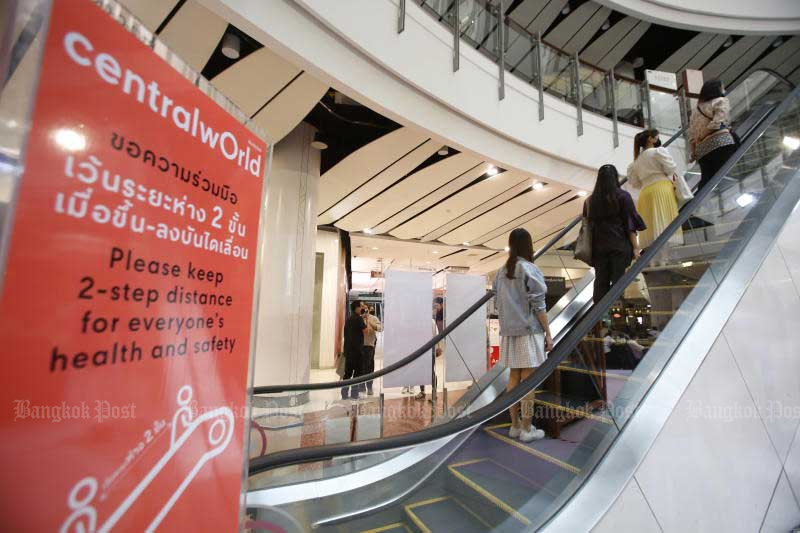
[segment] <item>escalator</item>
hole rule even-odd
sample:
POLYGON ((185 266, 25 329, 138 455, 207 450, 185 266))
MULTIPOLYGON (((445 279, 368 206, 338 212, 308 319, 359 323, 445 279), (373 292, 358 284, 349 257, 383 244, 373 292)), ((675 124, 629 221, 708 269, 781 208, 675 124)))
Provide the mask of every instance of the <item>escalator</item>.
MULTIPOLYGON (((706 309, 728 294, 729 272, 740 273, 775 237, 788 206, 793 207, 800 197, 797 148, 788 148, 785 139, 800 139, 800 93, 774 82, 766 91, 760 84, 757 98, 738 115, 742 145, 718 175, 683 208, 680 215, 597 305, 591 305, 591 278, 576 280, 570 292, 551 311, 554 323, 561 320, 556 346, 545 364, 513 391, 502 395, 504 370, 496 368, 481 378, 468 392, 422 427, 377 438, 303 443, 253 459, 251 463, 251 492, 248 498, 252 529, 299 531, 314 528, 342 531, 510 531, 537 529, 557 520, 593 474, 625 449, 618 449, 644 400, 675 353, 698 334, 694 324, 706 309), (651 320, 658 323, 659 334, 639 356, 612 357, 599 335, 598 323, 623 311, 616 302, 640 299, 635 294, 644 294, 651 320), (504 411, 524 397, 532 401, 536 423, 551 422, 546 440, 526 444, 509 437, 504 411)), ((258 391, 274 399, 293 392, 285 387, 258 391)), ((367 404, 363 427, 381 422, 367 404)), ((569 240, 569 229, 553 243, 556 250, 569 240)), ((417 351, 425 354, 439 339, 435 338, 417 351)), ((443 338, 462 323, 457 320, 442 333, 443 338)), ((478 310, 488 295, 469 310, 478 310)))

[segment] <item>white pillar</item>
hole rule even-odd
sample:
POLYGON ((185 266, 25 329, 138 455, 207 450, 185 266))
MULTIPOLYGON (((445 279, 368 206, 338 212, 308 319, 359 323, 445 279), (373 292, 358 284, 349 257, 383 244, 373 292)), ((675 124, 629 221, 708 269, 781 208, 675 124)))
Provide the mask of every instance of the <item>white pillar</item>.
POLYGON ((320 343, 319 368, 329 368, 334 366, 336 350, 336 339, 343 334, 337 326, 338 300, 338 295, 346 290, 343 278, 341 281, 339 275, 340 263, 339 258, 340 246, 338 234, 325 231, 317 231, 317 237, 316 252, 324 254, 323 283, 320 316, 320 343))
POLYGON ((313 314, 317 195, 320 172, 320 152, 310 147, 314 132, 312 126, 302 123, 275 146, 268 184, 264 242, 264 258, 259 307, 254 379, 254 386, 308 382, 313 314))

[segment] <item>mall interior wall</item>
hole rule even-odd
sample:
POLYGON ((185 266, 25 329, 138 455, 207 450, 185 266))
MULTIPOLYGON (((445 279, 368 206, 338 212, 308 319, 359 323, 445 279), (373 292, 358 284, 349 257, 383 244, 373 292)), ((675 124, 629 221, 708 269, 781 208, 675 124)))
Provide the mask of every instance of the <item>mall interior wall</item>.
POLYGON ((257 322, 258 332, 255 360, 254 385, 258 386, 275 384, 308 382, 313 318, 314 275, 316 258, 316 208, 320 166, 320 152, 310 147, 315 130, 309 125, 302 123, 275 145, 268 181, 262 274, 257 322))

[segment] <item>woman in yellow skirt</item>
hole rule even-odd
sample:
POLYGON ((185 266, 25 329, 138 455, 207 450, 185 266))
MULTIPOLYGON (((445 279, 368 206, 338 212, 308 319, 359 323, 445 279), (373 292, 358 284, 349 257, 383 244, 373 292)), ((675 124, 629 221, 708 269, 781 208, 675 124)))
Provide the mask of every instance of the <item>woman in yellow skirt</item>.
MULTIPOLYGON (((639 244, 642 249, 647 248, 678 215, 678 203, 674 188, 673 176, 676 172, 677 166, 666 148, 661 147, 658 130, 650 129, 636 135, 634 145, 634 161, 629 165, 627 175, 629 184, 640 191, 637 208, 648 229, 639 233, 639 244)), ((669 245, 683 245, 683 231, 678 229, 670 238, 669 245)), ((665 263, 668 256, 668 250, 663 250, 658 262, 665 263)))

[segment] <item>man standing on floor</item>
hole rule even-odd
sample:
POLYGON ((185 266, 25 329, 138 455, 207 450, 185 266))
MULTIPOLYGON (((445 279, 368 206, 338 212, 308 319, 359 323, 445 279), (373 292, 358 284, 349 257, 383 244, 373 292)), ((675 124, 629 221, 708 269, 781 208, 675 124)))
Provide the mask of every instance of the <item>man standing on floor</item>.
MULTIPOLYGON (((376 333, 383 331, 383 327, 378 318, 371 313, 372 309, 366 309, 362 317, 367 327, 364 339, 364 351, 363 360, 364 364, 362 372, 362 375, 372 373, 375 367, 374 362, 375 350, 377 339, 376 333)), ((366 383, 368 397, 373 395, 373 383, 371 380, 366 383)))
MULTIPOLYGON (((364 309, 362 302, 356 300, 351 303, 351 316, 346 320, 344 328, 344 340, 345 372, 342 379, 345 380, 362 375, 364 355, 364 337, 368 330, 366 325, 362 316, 364 309)), ((358 399, 359 395, 359 390, 363 390, 363 384, 350 386, 349 398, 354 399, 358 399)), ((348 387, 341 387, 341 395, 342 399, 348 399, 348 387)))

